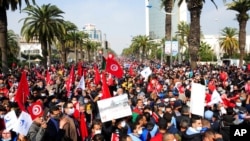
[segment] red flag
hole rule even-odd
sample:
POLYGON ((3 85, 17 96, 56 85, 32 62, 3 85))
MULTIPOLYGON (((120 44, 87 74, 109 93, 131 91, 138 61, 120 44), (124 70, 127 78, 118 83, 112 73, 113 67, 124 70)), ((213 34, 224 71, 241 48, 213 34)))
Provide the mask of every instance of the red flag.
POLYGON ((43 77, 37 70, 35 70, 36 74, 37 77, 41 79, 44 79, 44 75, 43 77))
POLYGON ((109 58, 106 60, 106 71, 110 73, 118 78, 121 78, 123 75, 123 70, 116 60, 109 58))
POLYGON ((76 108, 74 105, 75 109, 75 113, 74 111, 73 116, 74 118, 79 120, 80 127, 79 131, 80 129, 80 133, 81 135, 82 141, 86 140, 84 139, 88 137, 88 131, 86 123, 86 118, 84 113, 82 113, 77 109, 76 108))
POLYGON ((70 97, 70 90, 72 86, 72 84, 74 81, 74 66, 72 66, 69 77, 66 83, 67 97, 70 97))
POLYGON ((111 74, 110 73, 108 79, 107 83, 109 86, 113 86, 114 84, 114 79, 113 79, 111 74))
POLYGON ((16 93, 15 98, 14 98, 18 105, 20 109, 20 110, 25 111, 26 111, 25 108, 25 103, 27 99, 27 98, 29 95, 29 89, 28 82, 26 77, 26 73, 24 70, 22 73, 21 79, 19 83, 18 88, 16 93))
POLYGON ((46 76, 46 83, 47 85, 50 84, 51 80, 51 77, 49 71, 47 69, 46 76))
POLYGON ((32 105, 28 107, 28 111, 31 116, 32 120, 36 119, 35 118, 43 116, 43 110, 41 101, 38 101, 32 104, 32 105))
POLYGON ((88 131, 86 123, 86 118, 84 114, 85 113, 80 113, 80 125, 81 137, 84 139, 88 137, 88 131))
POLYGON ((111 141, 119 141, 119 134, 117 133, 112 133, 111 137, 111 141))
POLYGON ((106 77, 104 71, 102 74, 102 95, 101 99, 104 99, 112 97, 111 96, 108 86, 106 82, 106 77))
POLYGON ((79 62, 78 65, 78 75, 80 78, 83 74, 82 62, 79 62))
POLYGON ((133 69, 133 64, 131 64, 129 68, 129 74, 130 76, 134 76, 135 74, 134 70, 133 69))
POLYGON ((96 65, 94 65, 95 77, 94 82, 97 86, 100 82, 100 80, 101 80, 99 71, 96 65))

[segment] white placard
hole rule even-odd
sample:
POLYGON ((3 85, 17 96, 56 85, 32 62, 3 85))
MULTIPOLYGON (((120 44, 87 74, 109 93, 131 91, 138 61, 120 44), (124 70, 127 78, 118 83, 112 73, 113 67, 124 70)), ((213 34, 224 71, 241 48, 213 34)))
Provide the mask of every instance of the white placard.
POLYGON ((130 106, 128 102, 128 98, 126 94, 122 94, 124 95, 117 96, 110 98, 98 101, 97 102, 100 114, 101 120, 103 122, 111 121, 111 120, 120 118, 133 115, 132 114, 132 112, 130 106))
POLYGON ((8 112, 4 117, 5 126, 6 130, 10 130, 16 126, 17 122, 17 117, 15 113, 15 111, 11 110, 13 111, 8 112))
POLYGON ((27 113, 25 112, 23 110, 18 118, 16 126, 13 128, 13 132, 14 131, 17 133, 19 133, 25 136, 26 136, 31 125, 33 121, 32 122, 31 116, 27 113))
POLYGON ((203 117, 204 115, 205 98, 205 88, 207 88, 203 85, 196 83, 192 83, 191 93, 190 106, 190 112, 193 114, 198 115, 203 117))

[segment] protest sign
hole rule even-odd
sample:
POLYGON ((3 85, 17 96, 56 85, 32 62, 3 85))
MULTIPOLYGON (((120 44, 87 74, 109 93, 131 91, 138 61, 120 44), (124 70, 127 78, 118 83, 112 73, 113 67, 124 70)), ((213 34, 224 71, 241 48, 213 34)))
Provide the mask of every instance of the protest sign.
POLYGON ((193 114, 198 115, 203 117, 204 113, 205 99, 205 86, 197 83, 192 83, 191 95, 190 106, 190 112, 193 114))
POLYGON ((127 95, 122 95, 118 96, 102 100, 101 100, 97 102, 100 114, 101 120, 103 122, 111 121, 111 120, 120 118, 133 115, 132 114, 132 112, 130 106, 128 102, 128 98, 127 95))

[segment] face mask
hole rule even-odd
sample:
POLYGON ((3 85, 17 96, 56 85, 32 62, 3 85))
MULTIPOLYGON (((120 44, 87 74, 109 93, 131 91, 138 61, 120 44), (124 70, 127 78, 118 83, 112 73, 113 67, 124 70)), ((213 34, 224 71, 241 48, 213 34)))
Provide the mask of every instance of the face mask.
POLYGON ((0 118, 3 119, 5 115, 0 115, 0 118))
POLYGON ((72 115, 74 113, 75 109, 74 108, 70 108, 68 112, 68 115, 72 115))
POLYGON ((152 115, 152 111, 149 111, 150 115, 152 115))
POLYGON ((202 127, 197 127, 196 129, 197 131, 201 131, 202 129, 202 127))
POLYGON ((54 93, 52 92, 50 92, 49 95, 50 96, 54 95, 54 93))
POLYGON ((141 92, 139 91, 141 90, 136 90, 137 93, 141 92))
POLYGON ((97 130, 96 129, 95 134, 101 134, 101 130, 97 130))
POLYGON ((11 138, 7 139, 2 139, 2 141, 11 141, 11 138))
POLYGON ((84 99, 84 102, 85 104, 88 103, 88 99, 84 99))
POLYGON ((125 128, 124 127, 126 126, 126 122, 124 121, 121 122, 121 127, 125 128))
POLYGON ((142 130, 141 128, 138 132, 139 135, 141 135, 143 131, 142 130))
POLYGON ((240 96, 240 100, 243 101, 246 99, 242 97, 241 98, 240 96))
POLYGON ((160 109, 163 111, 161 112, 165 112, 165 108, 160 109))
POLYGON ((241 107, 242 103, 238 102, 236 102, 236 106, 241 107))

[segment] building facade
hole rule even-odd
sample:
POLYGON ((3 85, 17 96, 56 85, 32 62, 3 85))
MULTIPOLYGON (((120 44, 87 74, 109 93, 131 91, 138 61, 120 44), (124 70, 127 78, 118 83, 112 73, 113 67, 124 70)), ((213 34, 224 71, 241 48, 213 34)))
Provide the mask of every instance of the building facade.
POLYGON ((174 3, 174 7, 173 8, 172 13, 166 13, 161 5, 161 0, 145 0, 145 4, 146 22, 146 35, 150 37, 152 39, 161 39, 165 37, 165 18, 166 14, 171 14, 172 16, 172 33, 175 33, 177 30, 178 23, 181 21, 187 22, 188 12, 187 8, 186 3, 183 2, 181 6, 179 7, 177 3, 174 3))
POLYGON ((86 24, 83 28, 83 32, 87 33, 89 35, 89 39, 100 42, 102 42, 102 34, 101 30, 97 29, 95 25, 93 24, 86 24))

